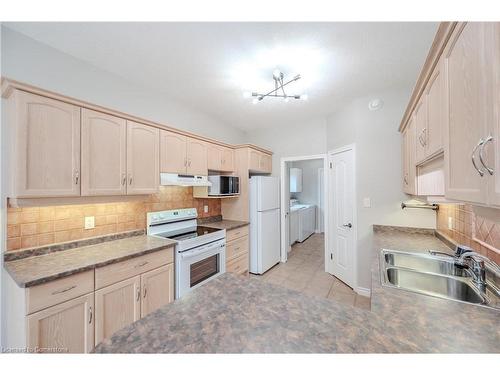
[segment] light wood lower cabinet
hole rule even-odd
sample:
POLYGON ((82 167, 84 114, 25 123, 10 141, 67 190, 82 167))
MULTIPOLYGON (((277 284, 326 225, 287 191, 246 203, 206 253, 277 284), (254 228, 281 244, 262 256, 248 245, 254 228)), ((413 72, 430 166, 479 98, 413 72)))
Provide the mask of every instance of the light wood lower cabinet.
POLYGON ((145 273, 141 275, 142 298, 141 307, 141 318, 174 300, 174 267, 173 263, 145 273))
POLYGON ((94 293, 90 293, 30 315, 27 318, 27 346, 32 350, 44 352, 51 352, 88 353, 94 348, 94 293))
POLYGON ((137 276, 114 284, 99 290, 95 291, 96 318, 95 316, 95 341, 96 345, 104 339, 109 337, 115 332, 139 319, 141 314, 141 277, 137 276))
POLYGON ((236 273, 237 274, 248 275, 249 267, 249 237, 248 226, 226 231, 226 272, 236 273))

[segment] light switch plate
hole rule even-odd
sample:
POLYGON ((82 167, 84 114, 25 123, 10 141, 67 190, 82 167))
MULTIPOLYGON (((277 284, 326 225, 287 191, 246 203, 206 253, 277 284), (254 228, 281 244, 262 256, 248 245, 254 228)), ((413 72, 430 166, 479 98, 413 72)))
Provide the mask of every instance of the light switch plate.
POLYGON ((87 216, 86 218, 85 216, 84 227, 86 229, 93 229, 95 226, 95 217, 93 216, 87 216))
POLYGON ((208 205, 204 205, 204 213, 208 213, 209 211, 209 206, 208 205))
POLYGON ((363 206, 366 208, 370 208, 371 206, 371 198, 367 197, 363 199, 363 206))

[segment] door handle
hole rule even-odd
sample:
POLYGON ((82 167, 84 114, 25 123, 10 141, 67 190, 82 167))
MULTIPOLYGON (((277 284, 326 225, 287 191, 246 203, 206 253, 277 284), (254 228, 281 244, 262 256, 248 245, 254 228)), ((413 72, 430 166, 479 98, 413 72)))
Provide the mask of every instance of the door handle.
POLYGON ((343 224, 344 227, 352 228, 352 223, 347 223, 349 224, 343 224))
POLYGON ((478 143, 474 148, 471 155, 471 160, 474 167, 481 177, 485 176, 484 175, 484 171, 478 168, 478 167, 475 160, 475 153, 479 147, 483 145, 485 141, 481 138, 478 143))
POLYGON ((480 148, 479 153, 479 158, 481 163, 486 169, 490 175, 493 175, 494 174, 494 170, 486 165, 485 161, 484 160, 484 156, 483 154, 485 145, 489 142, 493 140, 493 138, 490 134, 484 141, 480 148))

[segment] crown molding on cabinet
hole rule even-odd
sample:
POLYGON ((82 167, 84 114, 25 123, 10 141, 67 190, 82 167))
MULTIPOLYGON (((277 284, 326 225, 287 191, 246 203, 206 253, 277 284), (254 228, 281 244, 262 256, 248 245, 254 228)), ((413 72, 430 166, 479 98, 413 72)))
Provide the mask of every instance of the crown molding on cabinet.
POLYGON ((406 125, 428 82, 434 69, 437 64, 446 44, 458 22, 441 22, 430 49, 415 85, 407 107, 405 111, 399 127, 399 131, 402 132, 406 125))
POLYGON ((171 126, 152 121, 139 117, 91 103, 47 90, 28 84, 5 77, 1 77, 0 81, 1 85, 1 92, 2 98, 8 98, 15 89, 24 91, 46 97, 64 102, 85 108, 125 119, 161 129, 166 130, 192 138, 198 139, 207 142, 234 149, 249 147, 267 154, 272 155, 271 151, 262 148, 251 144, 233 145, 229 144, 210 138, 201 136, 196 134, 171 127, 171 126))

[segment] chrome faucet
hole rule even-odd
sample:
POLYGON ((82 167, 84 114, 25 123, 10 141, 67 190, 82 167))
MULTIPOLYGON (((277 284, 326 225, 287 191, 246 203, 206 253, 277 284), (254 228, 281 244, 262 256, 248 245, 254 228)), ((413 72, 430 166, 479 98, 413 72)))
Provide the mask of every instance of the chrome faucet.
POLYGON ((482 292, 486 289, 486 274, 485 261, 490 262, 488 258, 480 254, 473 251, 466 251, 457 257, 456 264, 463 266, 467 266, 471 271, 473 276, 473 280, 482 292), (468 258, 469 262, 465 262, 468 258))

